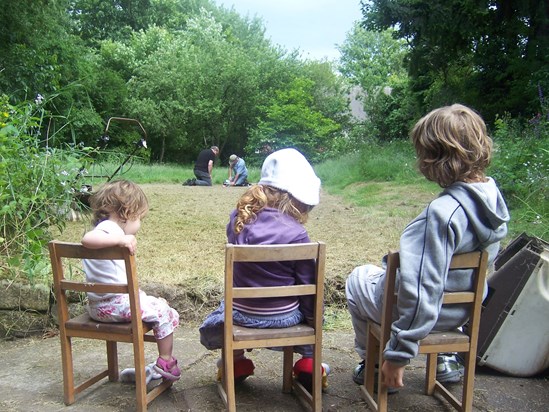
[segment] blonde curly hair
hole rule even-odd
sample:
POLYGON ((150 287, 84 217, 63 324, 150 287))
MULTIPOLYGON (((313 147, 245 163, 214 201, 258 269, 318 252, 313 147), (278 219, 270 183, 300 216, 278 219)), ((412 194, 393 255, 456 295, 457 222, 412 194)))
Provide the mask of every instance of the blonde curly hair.
POLYGON ((127 180, 118 180, 105 183, 100 189, 91 196, 90 203, 93 213, 92 223, 95 226, 101 222, 110 218, 115 217, 123 221, 134 220, 142 217, 149 211, 148 201, 146 196, 141 188, 136 184, 127 180))
POLYGON ((298 201, 289 193, 267 185, 253 185, 240 197, 236 207, 237 212, 234 229, 236 234, 240 233, 243 229, 245 224, 249 224, 255 220, 259 212, 268 207, 277 209, 281 212, 294 218, 299 222, 303 224, 307 221, 309 212, 314 208, 298 201))
POLYGON ((485 180, 485 170, 491 161, 492 139, 488 136, 486 126, 481 116, 471 109, 461 104, 455 104, 433 110, 417 122, 412 131, 411 136, 417 154, 419 171, 428 179, 435 182, 444 188, 458 181, 469 182, 481 181, 485 180))

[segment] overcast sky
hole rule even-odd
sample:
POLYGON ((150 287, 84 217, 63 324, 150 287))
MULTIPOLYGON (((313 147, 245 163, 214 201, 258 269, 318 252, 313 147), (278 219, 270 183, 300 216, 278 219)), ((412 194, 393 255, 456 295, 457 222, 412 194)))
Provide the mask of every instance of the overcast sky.
POLYGON ((360 0, 215 0, 216 3, 230 9, 232 5, 236 11, 243 16, 256 17, 261 17, 266 28, 266 37, 271 39, 273 43, 281 45, 289 51, 299 48, 304 58, 320 59, 324 58, 333 59, 339 58, 339 53, 336 48, 336 44, 340 46, 344 42, 346 35, 351 29, 354 22, 361 19, 360 0))

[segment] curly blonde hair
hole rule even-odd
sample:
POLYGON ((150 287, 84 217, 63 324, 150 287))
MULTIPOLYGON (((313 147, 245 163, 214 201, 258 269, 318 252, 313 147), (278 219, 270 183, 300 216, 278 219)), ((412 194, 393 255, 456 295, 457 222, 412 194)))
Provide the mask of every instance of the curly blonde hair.
POLYGON ((481 116, 471 109, 460 104, 456 104, 433 110, 417 122, 410 134, 417 154, 419 171, 428 179, 435 182, 444 188, 449 186, 457 181, 472 182, 485 180, 485 170, 491 161, 492 141, 487 132, 486 126, 481 116))
POLYGON ((146 196, 141 188, 136 184, 127 180, 118 180, 105 183, 100 189, 91 196, 90 203, 93 213, 92 223, 95 226, 101 222, 115 216, 122 221, 134 220, 142 217, 149 211, 148 201, 146 196))
POLYGON ((267 185, 253 185, 240 197, 236 207, 237 213, 234 230, 237 234, 241 232, 246 224, 253 222, 256 219, 259 212, 268 207, 277 209, 281 212, 294 218, 299 222, 303 224, 307 221, 309 212, 312 210, 312 206, 305 205, 297 200, 289 193, 267 185))

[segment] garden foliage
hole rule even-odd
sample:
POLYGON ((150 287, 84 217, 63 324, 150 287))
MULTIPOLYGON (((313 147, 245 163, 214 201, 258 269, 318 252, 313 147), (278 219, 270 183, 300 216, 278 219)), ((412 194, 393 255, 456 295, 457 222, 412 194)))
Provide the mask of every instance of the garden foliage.
POLYGON ((47 113, 40 107, 45 103, 41 95, 33 102, 27 102, 16 105, 9 104, 7 96, 0 96, 0 275, 4 277, 26 279, 32 282, 43 276, 49 276, 47 269, 47 257, 44 253, 46 243, 51 239, 51 228, 64 226, 69 210, 73 203, 79 175, 87 154, 87 149, 68 146, 62 149, 50 147, 49 142, 53 137, 48 135, 47 125, 50 119, 47 113))

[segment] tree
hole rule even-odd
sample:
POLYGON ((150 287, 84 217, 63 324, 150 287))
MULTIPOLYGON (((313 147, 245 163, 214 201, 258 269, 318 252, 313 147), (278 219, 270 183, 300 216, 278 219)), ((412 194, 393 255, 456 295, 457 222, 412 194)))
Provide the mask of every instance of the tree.
MULTIPOLYGON (((199 15, 189 19, 186 30, 173 35, 164 29, 154 28, 135 36, 129 55, 134 61, 135 69, 130 82, 128 105, 130 112, 140 116, 151 130, 153 160, 169 160, 192 161, 200 149, 214 144, 223 149, 230 141, 233 148, 244 147, 247 136, 247 128, 257 113, 256 98, 261 88, 258 81, 259 67, 242 48, 228 42, 223 33, 222 26, 205 9, 199 15), (141 53, 141 47, 147 47, 147 53, 141 53)), ((122 52, 127 50, 123 47, 119 47, 122 52)))
POLYGON ((151 6, 151 0, 72 0, 68 10, 74 22, 74 26, 77 34, 90 45, 96 45, 102 40, 110 39, 115 40, 121 40, 128 39, 133 31, 137 31, 148 28, 149 22, 149 13, 151 6))
POLYGON ((341 56, 339 71, 353 84, 359 86, 362 91, 362 98, 365 112, 367 117, 364 123, 369 137, 374 137, 382 140, 401 139, 407 138, 410 126, 416 116, 414 108, 415 104, 410 94, 409 82, 404 61, 408 49, 405 42, 394 38, 394 29, 389 29, 378 32, 366 30, 357 23, 349 34, 340 48, 341 56))
POLYGON ((487 120, 492 121, 498 113, 508 112, 512 114, 530 116, 537 106, 537 85, 546 90, 549 86, 549 8, 545 0, 494 0, 483 2, 472 0, 400 0, 394 1, 374 0, 362 3, 365 27, 372 30, 383 30, 390 27, 396 28, 397 37, 405 40, 410 44, 409 69, 412 87, 425 111, 435 106, 459 101, 479 109, 487 120))
POLYGON ((257 129, 253 131, 246 149, 251 162, 257 161, 273 151, 287 147, 293 147, 299 150, 313 162, 321 160, 331 152, 334 134, 340 130, 340 125, 325 116, 319 111, 314 109, 313 98, 314 82, 308 78, 298 77, 289 84, 286 89, 277 92, 275 97, 265 109, 265 120, 260 121, 257 129))

